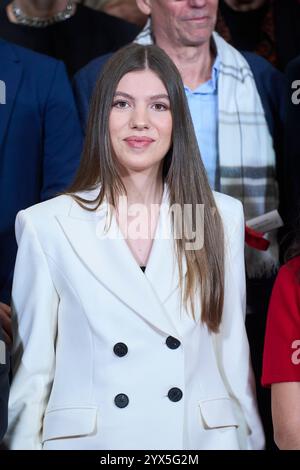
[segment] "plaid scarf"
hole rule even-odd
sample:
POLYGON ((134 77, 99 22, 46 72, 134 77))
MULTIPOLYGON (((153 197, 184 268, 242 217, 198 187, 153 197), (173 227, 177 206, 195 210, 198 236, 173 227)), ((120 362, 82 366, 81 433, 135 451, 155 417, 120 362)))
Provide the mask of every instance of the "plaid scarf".
MULTIPOLYGON (((238 199, 243 203, 245 216, 247 220, 278 208, 278 192, 275 171, 276 159, 271 135, 266 120, 264 111, 251 69, 245 58, 216 33, 213 33, 213 38, 220 61, 220 67, 218 81, 218 98, 219 128, 218 132, 220 176, 220 187, 222 192, 238 199)), ((266 237, 271 242, 269 249, 265 252, 246 247, 246 259, 247 273, 249 277, 260 277, 273 275, 278 266, 278 247, 276 230, 268 233, 266 237)), ((152 33, 150 18, 143 29, 134 42, 144 45, 155 43, 152 33)))

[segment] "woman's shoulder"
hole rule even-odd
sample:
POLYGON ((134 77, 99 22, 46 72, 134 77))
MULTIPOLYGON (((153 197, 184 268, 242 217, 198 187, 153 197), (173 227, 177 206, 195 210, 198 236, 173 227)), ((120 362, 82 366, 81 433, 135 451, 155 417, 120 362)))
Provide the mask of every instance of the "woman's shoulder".
MULTIPOLYGON (((75 199, 72 194, 63 194, 43 202, 34 205, 20 212, 26 217, 28 217, 33 220, 49 220, 54 217, 61 216, 65 216, 69 215, 72 211, 75 206, 79 210, 84 211, 85 209, 81 208, 75 199)), ((99 193, 99 188, 79 192, 74 194, 74 196, 77 196, 86 201, 92 201, 96 199, 99 193)))
POLYGON ((296 283, 299 287, 300 288, 300 256, 296 256, 283 265, 280 269, 278 275, 278 280, 282 283, 296 283))
POLYGON ((61 195, 42 202, 29 207, 29 208, 23 210, 18 214, 22 214, 25 218, 27 217, 34 221, 48 220, 52 217, 59 215, 67 215, 73 204, 74 200, 72 196, 68 195, 61 195))
POLYGON ((37 237, 42 240, 56 239, 57 231, 58 228, 57 217, 61 216, 65 216, 69 213, 74 202, 72 197, 67 195, 61 195, 54 198, 34 205, 18 212, 15 223, 15 232, 17 241, 19 245, 21 237, 26 235, 32 237, 37 237))
POLYGON ((220 193, 213 191, 213 194, 217 208, 221 218, 224 232, 225 239, 228 242, 232 241, 234 244, 236 240, 241 240, 241 237, 244 237, 245 224, 243 207, 241 202, 239 200, 225 194, 220 193))
POLYGON ((222 218, 226 220, 229 219, 232 223, 233 218, 239 216, 243 216, 243 207, 241 202, 237 199, 222 193, 217 192, 213 191, 214 200, 222 218))

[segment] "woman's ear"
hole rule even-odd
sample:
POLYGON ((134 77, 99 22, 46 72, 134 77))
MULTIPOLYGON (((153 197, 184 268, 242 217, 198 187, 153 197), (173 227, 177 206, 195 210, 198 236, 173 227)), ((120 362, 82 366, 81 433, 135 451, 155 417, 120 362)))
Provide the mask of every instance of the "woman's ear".
POLYGON ((150 0, 136 0, 136 3, 141 12, 148 16, 149 15, 151 14, 152 1, 150 0))

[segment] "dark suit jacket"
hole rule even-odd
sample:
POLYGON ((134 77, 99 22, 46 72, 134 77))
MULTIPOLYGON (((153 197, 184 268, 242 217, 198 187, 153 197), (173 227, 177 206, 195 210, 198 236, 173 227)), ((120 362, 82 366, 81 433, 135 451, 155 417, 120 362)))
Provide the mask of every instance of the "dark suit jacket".
POLYGON ((285 93, 287 111, 286 118, 285 149, 284 168, 285 181, 286 199, 290 224, 290 231, 287 245, 292 242, 296 234, 299 234, 300 220, 300 146, 299 142, 300 128, 300 56, 295 59, 287 66, 286 73, 287 82, 286 83, 286 95, 285 93))
MULTIPOLYGON (((82 146, 82 135, 76 108, 64 66, 61 62, 8 43, 0 39, 0 80, 6 84, 6 104, 0 104, 0 274, 0 300, 8 303, 10 299, 11 282, 16 252, 16 244, 14 234, 14 224, 16 213, 20 210, 54 196, 67 187, 73 178, 79 162, 82 146)), ((26 276, 26 265, 23 272, 26 276)))
POLYGON ((3 342, 2 337, 1 326, 0 328, 0 443, 5 433, 7 426, 7 412, 8 404, 9 382, 9 370, 8 353, 7 353, 4 341, 3 342))
POLYGON ((112 53, 108 53, 97 58, 93 60, 79 71, 75 75, 73 79, 73 89, 83 132, 85 132, 87 121, 90 103, 95 86, 95 85, 103 67, 108 60, 112 55, 112 53))
POLYGON ((9 41, 18 45, 55 58, 64 62, 68 71, 70 77, 96 57, 116 50, 134 40, 140 29, 135 25, 114 16, 78 4, 77 9, 74 15, 66 21, 53 24, 45 28, 25 27, 10 22, 7 16, 5 9, 0 9, 0 37, 5 40, 9 41))
POLYGON ((215 29, 222 35, 237 49, 243 49, 260 54, 264 57, 272 61, 279 69, 283 71, 288 63, 300 53, 300 30, 299 26, 300 16, 300 4, 299 0, 278 0, 266 1, 262 7, 248 12, 237 12, 225 4, 225 0, 220 0, 219 5, 219 18, 215 29))

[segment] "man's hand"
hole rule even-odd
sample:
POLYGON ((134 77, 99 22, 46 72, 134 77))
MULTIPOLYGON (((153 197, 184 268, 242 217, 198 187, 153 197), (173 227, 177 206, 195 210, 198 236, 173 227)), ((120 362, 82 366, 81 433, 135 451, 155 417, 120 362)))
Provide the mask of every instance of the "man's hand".
POLYGON ((4 340, 8 346, 12 346, 12 336, 11 315, 11 307, 1 302, 0 303, 0 323, 2 327, 3 337, 4 340))

